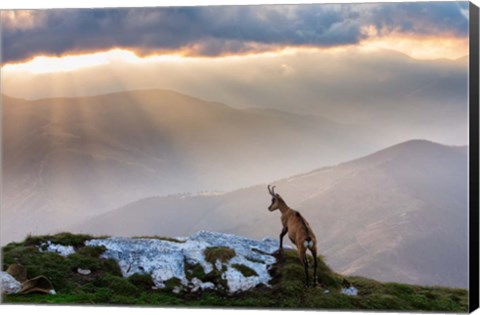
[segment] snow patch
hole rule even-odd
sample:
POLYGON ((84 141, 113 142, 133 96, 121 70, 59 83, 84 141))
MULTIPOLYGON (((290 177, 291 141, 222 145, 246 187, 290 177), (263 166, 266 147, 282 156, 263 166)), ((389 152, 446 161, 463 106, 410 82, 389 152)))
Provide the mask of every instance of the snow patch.
POLYGON ((218 271, 222 270, 222 263, 221 261, 217 259, 216 264, 215 262, 215 267, 218 271))
POLYGON ((182 285, 204 290, 209 289, 214 289, 214 284, 209 282, 203 283, 198 279, 188 280, 185 273, 185 261, 189 264, 199 264, 207 275, 215 268, 221 271, 223 264, 217 261, 214 266, 205 260, 204 250, 209 247, 227 247, 235 250, 236 256, 224 264, 227 270, 221 275, 227 282, 230 293, 247 290, 261 284, 267 285, 271 278, 268 270, 276 261, 274 257, 270 255, 278 249, 279 245, 278 241, 271 238, 267 238, 261 241, 253 240, 235 235, 205 231, 201 231, 191 236, 182 238, 183 243, 172 242, 167 240, 117 237, 90 240, 85 242, 86 246, 103 246, 107 249, 101 257, 115 259, 118 263, 125 278, 137 273, 142 274, 147 273, 151 275, 156 288, 164 288, 167 280, 174 278, 180 279, 182 285), (242 264, 254 270, 258 276, 247 277, 231 266, 234 264, 242 264))
POLYGON ((349 296, 356 296, 358 295, 358 291, 355 287, 351 286, 348 288, 342 288, 341 293, 349 296))
POLYGON ((51 241, 47 241, 46 243, 42 243, 39 247, 39 251, 42 252, 53 252, 65 257, 76 252, 73 246, 66 246, 52 243, 51 241))

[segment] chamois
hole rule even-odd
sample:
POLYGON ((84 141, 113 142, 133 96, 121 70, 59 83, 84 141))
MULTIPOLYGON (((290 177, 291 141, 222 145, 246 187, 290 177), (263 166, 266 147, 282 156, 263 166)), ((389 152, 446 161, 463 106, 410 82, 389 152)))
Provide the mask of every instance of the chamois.
POLYGON ((309 249, 313 257, 314 266, 313 285, 314 287, 316 285, 317 277, 317 257, 316 238, 308 223, 299 212, 292 209, 287 205, 280 195, 274 192, 275 186, 271 187, 268 185, 268 190, 272 198, 272 202, 268 209, 269 211, 280 210, 281 214, 281 220, 283 228, 280 234, 279 254, 283 255, 283 238, 288 232, 288 236, 292 243, 296 245, 299 258, 304 267, 306 285, 308 286, 309 282, 308 269, 308 262, 306 254, 306 250, 309 249))

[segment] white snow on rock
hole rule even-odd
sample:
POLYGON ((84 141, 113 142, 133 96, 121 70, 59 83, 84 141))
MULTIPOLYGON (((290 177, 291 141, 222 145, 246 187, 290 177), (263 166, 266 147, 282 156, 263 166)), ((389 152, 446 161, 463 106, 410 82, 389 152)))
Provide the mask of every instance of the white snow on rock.
POLYGON ((91 274, 91 270, 87 269, 85 269, 77 268, 77 273, 81 274, 82 275, 87 275, 91 274))
POLYGON ((8 273, 3 271, 0 271, 1 275, 1 292, 4 293, 8 294, 17 293, 21 288, 21 283, 8 273))
POLYGON ((244 291, 261 284, 267 285, 271 278, 268 271, 269 267, 277 261, 270 255, 278 249, 279 245, 278 241, 270 238, 259 241, 253 240, 235 235, 204 231, 200 231, 192 236, 181 238, 182 243, 156 239, 144 239, 120 237, 113 237, 105 239, 97 239, 86 241, 85 246, 104 246, 107 250, 101 255, 105 258, 114 258, 118 263, 125 278, 137 273, 150 273, 156 288, 165 288, 165 282, 172 278, 179 278, 184 287, 190 284, 193 288, 208 289, 214 289, 213 283, 203 283, 198 279, 194 279, 189 283, 184 270, 185 260, 190 264, 200 264, 207 275, 215 268, 220 269, 222 265, 217 262, 214 266, 205 260, 204 250, 209 247, 228 247, 236 251, 236 256, 224 264, 228 269, 221 275, 227 282, 230 292, 244 291), (231 266, 235 264, 242 264, 254 270, 258 276, 245 277, 242 273, 231 266))
POLYGON ((55 244, 50 241, 45 242, 47 243, 42 243, 39 247, 39 251, 42 252, 53 252, 65 257, 76 252, 73 246, 66 246, 58 244, 55 244))
POLYGON ((214 289, 215 287, 215 285, 213 283, 209 282, 203 282, 199 279, 198 278, 194 278, 191 280, 192 286, 193 286, 191 291, 194 292, 198 291, 200 289, 205 290, 210 289, 214 289))
POLYGON ((358 291, 355 287, 351 286, 348 288, 342 288, 341 293, 349 296, 356 296, 358 295, 358 291))
POLYGON ((216 263, 215 264, 215 268, 220 271, 222 269, 222 265, 223 266, 221 261, 217 259, 216 263))

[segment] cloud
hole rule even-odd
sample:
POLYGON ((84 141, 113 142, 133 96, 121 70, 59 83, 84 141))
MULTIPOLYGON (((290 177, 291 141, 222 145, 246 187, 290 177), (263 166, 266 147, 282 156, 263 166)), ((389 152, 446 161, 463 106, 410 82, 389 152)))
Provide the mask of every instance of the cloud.
POLYGON ((468 11, 468 2, 442 2, 426 3, 419 2, 415 3, 403 3, 395 5, 383 5, 376 8, 373 13, 373 19, 374 23, 379 31, 386 32, 396 31, 410 34, 425 35, 433 35, 438 34, 449 35, 453 35, 465 37, 468 35, 468 19, 465 15, 465 11, 468 11))
POLYGON ((364 52, 360 47, 349 47, 340 52, 332 52, 327 50, 301 49, 296 52, 250 55, 245 57, 207 58, 182 58, 171 60, 158 57, 117 60, 93 67, 87 67, 72 71, 31 74, 4 67, 2 83, 2 91, 10 96, 25 98, 69 97, 102 94, 120 91, 143 89, 169 89, 207 100, 220 102, 236 108, 271 108, 304 115, 319 115, 347 124, 359 124, 370 127, 376 126, 381 130, 398 130, 393 127, 400 126, 403 132, 387 135, 400 141, 410 138, 426 138, 445 143, 465 144, 467 138, 468 88, 468 63, 467 59, 426 61, 412 59, 402 54, 390 51, 364 52))
POLYGON ((309 46, 326 47, 355 44, 371 36, 364 28, 373 26, 383 37, 391 32, 397 32, 433 35, 467 36, 468 21, 464 14, 469 3, 398 3, 376 4, 345 4, 250 6, 139 8, 125 9, 80 9, 17 11, 3 11, 2 19, 3 63, 20 62, 38 55, 58 55, 73 54, 118 48, 127 48, 141 54, 147 54, 168 51, 181 51, 185 54, 209 56, 248 53, 275 49, 284 46, 309 46))

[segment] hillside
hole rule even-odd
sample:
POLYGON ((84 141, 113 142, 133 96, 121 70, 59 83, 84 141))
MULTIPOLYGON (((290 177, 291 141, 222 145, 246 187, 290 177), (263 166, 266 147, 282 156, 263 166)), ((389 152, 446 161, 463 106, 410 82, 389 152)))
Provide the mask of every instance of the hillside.
MULTIPOLYGON (((302 212, 312 226, 319 241, 320 252, 328 257, 328 263, 336 270, 344 274, 361 275, 384 281, 405 282, 415 284, 467 287, 467 243, 467 148, 447 146, 427 141, 417 140, 402 143, 353 161, 273 182, 279 192, 291 207, 302 212)), ((152 197, 140 200, 76 226, 73 230, 88 233, 131 236, 164 234, 188 235, 199 230, 210 230, 237 234, 257 238, 276 236, 280 233, 279 214, 266 211, 270 201, 265 184, 221 194, 207 195, 174 195, 166 197, 152 197)))
POLYGON ((318 116, 302 116, 274 110, 236 109, 220 103, 203 100, 167 90, 142 90, 87 97, 43 99, 29 101, 2 96, 3 116, 2 126, 3 154, 2 168, 3 172, 2 242, 21 240, 29 233, 49 233, 60 230, 67 224, 85 219, 149 196, 201 191, 231 190, 307 171, 314 168, 359 156, 380 146, 369 138, 367 131, 353 126, 340 124, 318 116))
POLYGON ((435 287, 414 286, 396 283, 383 283, 360 277, 345 277, 332 271, 319 256, 319 286, 305 288, 303 281, 303 270, 294 251, 286 249, 285 258, 279 258, 274 252, 279 242, 272 240, 256 241, 232 235, 208 232, 204 231, 186 238, 96 238, 87 235, 59 234, 51 236, 30 236, 22 243, 11 243, 2 248, 3 259, 2 272, 11 264, 16 263, 26 268, 26 279, 42 275, 50 280, 56 294, 24 293, 2 295, 3 303, 16 304, 99 304, 166 306, 219 306, 267 308, 400 310, 456 312, 467 312, 467 290, 435 287), (186 251, 179 249, 189 247, 186 251))

